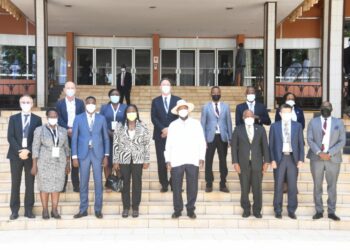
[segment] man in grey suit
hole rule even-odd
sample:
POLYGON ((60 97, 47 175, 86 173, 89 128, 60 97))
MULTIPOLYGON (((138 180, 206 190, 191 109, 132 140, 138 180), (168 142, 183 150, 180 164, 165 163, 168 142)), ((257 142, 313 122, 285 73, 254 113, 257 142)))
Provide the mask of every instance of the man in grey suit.
POLYGON ((201 122, 204 132, 207 145, 205 165, 206 192, 212 192, 213 188, 212 186, 214 179, 212 168, 213 160, 216 149, 217 149, 219 158, 220 180, 220 191, 228 193, 229 191, 226 185, 226 179, 228 172, 226 159, 227 155, 228 145, 232 136, 232 125, 230 109, 228 105, 220 101, 221 95, 221 89, 217 86, 211 87, 211 93, 212 101, 203 106, 201 116, 201 122))
POLYGON ((243 210, 243 217, 245 218, 251 216, 251 205, 249 199, 250 188, 252 188, 254 204, 253 205, 253 215, 257 218, 262 218, 261 212, 262 206, 262 181, 263 173, 267 170, 270 159, 266 132, 263 126, 258 125, 254 125, 254 113, 250 110, 244 110, 243 117, 245 123, 236 127, 233 133, 231 144, 232 162, 233 166, 239 175, 241 187, 241 206, 243 210))
POLYGON ((313 219, 319 219, 323 217, 323 203, 322 199, 323 189, 322 190, 324 176, 326 177, 327 185, 328 198, 327 202, 328 206, 328 218, 337 221, 341 220, 335 213, 336 208, 337 188, 337 180, 339 175, 340 167, 342 160, 342 151, 346 141, 346 133, 342 119, 331 117, 332 108, 332 104, 326 101, 321 104, 321 116, 312 119, 309 123, 307 131, 307 140, 310 148, 307 155, 310 160, 312 177, 314 182, 314 198, 316 213, 313 217, 313 219))

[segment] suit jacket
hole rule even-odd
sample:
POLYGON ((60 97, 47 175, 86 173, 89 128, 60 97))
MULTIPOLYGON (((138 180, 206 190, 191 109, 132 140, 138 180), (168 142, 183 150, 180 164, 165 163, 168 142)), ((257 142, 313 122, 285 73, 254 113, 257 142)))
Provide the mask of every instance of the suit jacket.
POLYGON ((228 105, 224 103, 220 102, 220 112, 219 117, 217 117, 213 106, 213 102, 210 102, 203 106, 201 116, 201 124, 203 128, 207 144, 213 142, 214 140, 217 124, 219 125, 220 134, 222 141, 227 142, 231 141, 232 135, 232 122, 230 109, 228 105))
MULTIPOLYGON (((256 118, 255 123, 255 124, 262 125, 270 125, 271 123, 271 121, 268 112, 266 108, 262 103, 256 102, 255 103, 254 110, 254 114, 258 116, 259 116, 260 120, 258 121, 256 118)), ((238 105, 237 104, 236 111, 236 126, 244 124, 243 116, 243 112, 248 109, 249 109, 247 103, 245 102, 238 105)))
POLYGON ((262 169, 263 163, 269 163, 270 161, 269 149, 268 145, 266 132, 263 126, 258 125, 254 125, 254 136, 251 144, 249 141, 249 139, 245 125, 240 125, 235 128, 232 136, 231 147, 232 159, 232 163, 238 163, 242 167, 248 167, 249 163, 249 157, 251 151, 251 157, 252 167, 262 169))
MULTIPOLYGON (((342 163, 342 150, 346 143, 346 133, 343 121, 340 119, 332 117, 331 120, 331 132, 329 149, 328 151, 331 156, 331 161, 335 163, 342 163)), ((311 120, 308 125, 307 132, 307 140, 310 148, 308 152, 307 157, 311 160, 321 160, 317 153, 321 151, 322 141, 323 137, 321 119, 320 117, 316 117, 311 120)))
MULTIPOLYGON (((283 153, 283 142, 282 125, 281 120, 272 124, 270 130, 269 137, 270 161, 275 161, 278 165, 282 159, 283 153)), ((291 121, 291 144, 293 153, 292 154, 293 159, 297 165, 298 161, 304 162, 304 143, 303 130, 301 124, 297 122, 291 121)))
POLYGON ((161 132, 164 128, 169 127, 170 123, 178 118, 179 117, 171 113, 171 109, 176 106, 177 101, 181 99, 182 98, 176 97, 178 96, 171 95, 170 103, 169 104, 168 113, 166 113, 162 95, 157 97, 152 100, 151 113, 151 119, 154 126, 153 137, 154 140, 161 140, 161 132))
MULTIPOLYGON (((301 108, 294 106, 294 110, 296 114, 297 118, 297 122, 299 122, 302 126, 303 130, 305 127, 305 119, 303 111, 301 108)), ((275 118, 275 122, 280 121, 281 121, 281 117, 279 113, 280 113, 280 109, 277 109, 276 111, 275 118)))
MULTIPOLYGON (((65 98, 63 98, 56 103, 56 108, 58 112, 59 117, 58 118, 58 125, 62 127, 67 129, 69 127, 67 126, 68 120, 68 115, 66 103, 65 98)), ((76 110, 75 111, 76 115, 78 115, 85 112, 85 105, 83 100, 76 98, 75 99, 76 110)))
MULTIPOLYGON (((114 121, 114 111, 111 106, 111 103, 108 103, 101 106, 100 111, 99 113, 105 117, 107 124, 109 130, 111 130, 111 122, 114 121)), ((124 122, 125 118, 125 112, 127 108, 127 105, 125 104, 119 104, 119 108, 117 113, 116 116, 116 121, 119 122, 124 122)))
POLYGON ((130 72, 126 72, 125 75, 124 82, 124 86, 121 86, 121 74, 120 72, 117 76, 117 89, 120 91, 127 90, 131 90, 132 86, 132 76, 130 72))
MULTIPOLYGON (((20 159, 18 153, 19 150, 23 149, 22 145, 23 133, 23 128, 22 121, 21 112, 19 113, 11 116, 9 120, 7 137, 9 144, 9 148, 7 156, 8 159, 13 160, 18 160, 20 159)), ((32 147, 34 132, 36 128, 41 126, 42 125, 42 121, 40 117, 32 113, 31 112, 30 122, 27 140, 27 148, 31 153, 32 151, 32 147)))
POLYGON ((246 63, 246 53, 244 48, 240 48, 237 50, 236 59, 236 67, 241 68, 241 67, 245 67, 246 63))
POLYGON ((93 124, 92 133, 90 134, 88 121, 87 117, 87 113, 84 112, 76 117, 74 121, 72 136, 72 156, 77 156, 79 160, 87 157, 89 150, 89 145, 88 147, 90 137, 92 141, 94 156, 101 160, 105 155, 109 155, 109 150, 110 142, 108 134, 107 122, 103 116, 95 112, 95 119, 93 124))

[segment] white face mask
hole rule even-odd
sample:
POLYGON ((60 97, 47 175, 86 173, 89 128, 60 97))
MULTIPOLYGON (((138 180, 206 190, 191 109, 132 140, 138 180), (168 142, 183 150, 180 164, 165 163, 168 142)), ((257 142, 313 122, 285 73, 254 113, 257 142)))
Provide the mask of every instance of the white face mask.
POLYGON ((96 108, 96 105, 94 104, 87 104, 86 107, 86 111, 87 109, 88 113, 92 113, 95 112, 96 108))
POLYGON ((244 121, 247 126, 251 126, 254 125, 255 120, 253 119, 255 118, 249 117, 244 120, 244 121))
POLYGON ((162 93, 167 95, 168 94, 170 93, 170 88, 171 90, 170 86, 165 85, 161 87, 162 93))
POLYGON ((53 126, 57 124, 58 120, 57 118, 48 118, 48 121, 49 125, 53 126))
POLYGON ((33 105, 29 104, 25 103, 27 104, 20 104, 20 106, 23 112, 26 113, 30 112, 32 107, 32 106, 33 105))
POLYGON ((123 73, 127 70, 125 68, 121 68, 121 72, 123 73))
POLYGON ((287 100, 286 103, 287 104, 293 107, 295 105, 295 101, 293 100, 287 100))
POLYGON ((292 117, 292 113, 290 112, 288 113, 280 113, 282 120, 282 121, 287 122, 291 121, 292 117))
POLYGON ((66 89, 66 95, 69 97, 73 97, 75 94, 75 89, 66 89))
POLYGON ((188 110, 187 109, 183 109, 178 112, 178 113, 181 118, 186 118, 188 115, 188 110))
POLYGON ((250 102, 254 102, 255 100, 255 94, 248 94, 247 97, 247 101, 250 102))
POLYGON ((120 96, 113 95, 109 97, 111 98, 110 99, 112 103, 119 103, 120 97, 120 96))

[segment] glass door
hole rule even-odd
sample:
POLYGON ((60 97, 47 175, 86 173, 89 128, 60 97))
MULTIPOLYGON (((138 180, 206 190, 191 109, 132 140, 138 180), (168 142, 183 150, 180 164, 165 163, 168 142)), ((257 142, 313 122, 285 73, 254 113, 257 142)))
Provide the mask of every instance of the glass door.
POLYGON ((84 49, 78 48, 77 51, 77 71, 76 75, 77 79, 76 80, 77 84, 82 85, 93 85, 94 81, 93 66, 93 49, 84 49))
POLYGON ((178 80, 177 79, 178 72, 177 63, 177 50, 162 50, 161 53, 161 78, 167 78, 171 80, 173 84, 177 84, 178 80))
POLYGON ((179 70, 179 85, 184 86, 195 86, 196 80, 196 56, 195 50, 180 50, 179 56, 180 58, 179 63, 180 61, 179 70))
POLYGON ((215 55, 215 50, 200 50, 199 53, 199 86, 214 86, 216 82, 216 78, 215 55))
POLYGON ((112 71, 112 50, 110 49, 96 49, 95 52, 95 66, 93 71, 96 76, 95 77, 95 81, 96 85, 111 85, 113 80, 112 71))
POLYGON ((135 49, 135 67, 134 76, 135 82, 134 84, 138 86, 143 85, 150 85, 151 81, 151 51, 148 49, 135 49))
POLYGON ((233 75, 234 77, 233 68, 233 50, 218 50, 217 71, 217 81, 219 86, 233 86, 233 75))
MULTIPOLYGON (((134 68, 133 61, 133 50, 131 49, 116 49, 116 76, 121 73, 121 66, 124 65, 126 66, 126 71, 129 72, 133 75, 134 68)), ((118 77, 115 77, 115 81, 116 83, 116 78, 118 77)), ((132 80, 133 83, 135 81, 133 80, 132 80)), ((134 79, 134 77, 132 78, 134 79)))

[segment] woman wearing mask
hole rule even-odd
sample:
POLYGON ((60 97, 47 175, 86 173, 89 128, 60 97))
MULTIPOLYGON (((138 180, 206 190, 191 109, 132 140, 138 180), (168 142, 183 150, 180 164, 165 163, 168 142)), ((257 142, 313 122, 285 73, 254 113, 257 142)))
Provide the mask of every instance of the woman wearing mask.
MULTIPOLYGON (((111 89, 108 94, 110 101, 110 102, 101 106, 100 113, 102 115, 105 117, 108 127, 108 133, 110 138, 110 142, 113 142, 113 134, 118 122, 123 122, 125 119, 125 111, 127 107, 127 105, 119 102, 120 100, 120 94, 118 90, 116 89, 111 89)), ((105 178, 107 179, 111 173, 111 171, 113 164, 113 143, 110 143, 110 152, 109 163, 108 168, 104 168, 105 178)), ((106 188, 108 192, 112 190, 106 188)))
POLYGON ((141 200, 142 178, 142 169, 148 169, 150 160, 150 134, 146 125, 140 121, 137 107, 134 105, 129 105, 125 112, 126 120, 122 123, 118 123, 114 132, 113 149, 114 154, 113 157, 114 169, 120 172, 124 182, 122 193, 123 210, 122 215, 123 219, 129 217, 130 201, 130 181, 132 177, 132 217, 137 218, 139 215, 139 205, 141 200))
POLYGON ((61 217, 58 212, 58 205, 60 192, 62 191, 65 181, 65 175, 70 172, 70 159, 67 132, 65 128, 58 126, 58 114, 56 109, 50 107, 46 113, 48 124, 42 126, 37 128, 34 133, 34 138, 32 148, 33 165, 32 166, 32 174, 37 176, 38 184, 43 210, 42 215, 43 219, 49 219, 48 204, 49 195, 51 194, 52 207, 51 216, 56 219, 60 219, 61 217))
MULTIPOLYGON (((303 130, 305 127, 305 119, 304 114, 302 109, 296 106, 295 99, 296 101, 296 97, 293 93, 287 92, 283 97, 283 103, 290 105, 292 108, 292 121, 294 121, 299 122, 302 126, 303 130)), ((278 108, 276 111, 275 118, 275 122, 279 121, 281 120, 280 111, 278 108)))

